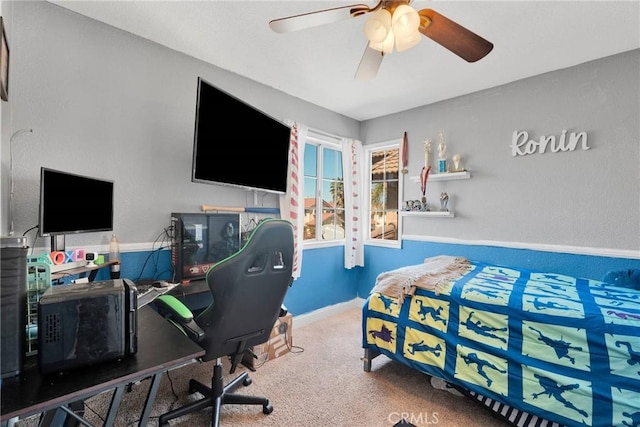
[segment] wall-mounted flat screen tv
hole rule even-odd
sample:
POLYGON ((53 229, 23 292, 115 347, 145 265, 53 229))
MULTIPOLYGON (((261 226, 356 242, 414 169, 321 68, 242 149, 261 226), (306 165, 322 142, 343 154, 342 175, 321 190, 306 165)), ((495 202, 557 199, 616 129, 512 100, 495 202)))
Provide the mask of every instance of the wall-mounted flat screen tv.
POLYGON ((90 232, 113 231, 113 208, 114 186, 113 181, 89 177, 52 169, 41 167, 40 185, 39 232, 40 236, 50 236, 90 232))
POLYGON ((282 194, 286 192, 290 131, 290 127, 228 93, 198 77, 192 172, 192 182, 230 185, 253 190, 260 190, 282 194))

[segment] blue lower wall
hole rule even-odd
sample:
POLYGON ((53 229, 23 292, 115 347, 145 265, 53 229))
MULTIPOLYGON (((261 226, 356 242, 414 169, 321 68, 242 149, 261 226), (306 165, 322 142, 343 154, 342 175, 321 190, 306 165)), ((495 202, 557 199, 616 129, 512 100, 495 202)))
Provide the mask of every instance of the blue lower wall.
MULTIPOLYGON (((130 279, 135 282, 141 279, 149 278, 171 280, 172 275, 171 258, 171 254, 170 250, 163 250, 159 251, 121 252, 121 277, 130 279)), ((95 280, 108 280, 110 277, 109 268, 103 268, 98 271, 95 280)), ((70 281, 71 277, 64 282, 70 281)))
MULTIPOLYGON (((303 252, 301 276, 292 285, 285 299, 285 305, 294 316, 352 300, 357 297, 366 298, 380 273, 404 266, 422 263, 424 258, 439 255, 461 256, 473 261, 480 261, 505 266, 531 269, 599 280, 609 271, 633 268, 640 269, 640 259, 585 255, 500 247, 427 242, 410 240, 403 240, 403 249, 398 249, 370 246, 365 247, 365 267, 358 267, 348 270, 343 267, 344 251, 343 246, 308 249, 303 252)), ((160 278, 170 280, 172 274, 169 250, 149 252, 128 252, 122 253, 121 277, 136 280, 140 278, 160 278)), ((98 274, 96 280, 109 279, 109 269, 102 269, 98 274)))
POLYGON ((358 278, 362 268, 344 269, 344 249, 341 245, 337 247, 320 248, 304 250, 302 261, 302 268, 300 277, 295 280, 285 299, 285 305, 294 316, 316 310, 325 307, 352 300, 357 296, 358 278))

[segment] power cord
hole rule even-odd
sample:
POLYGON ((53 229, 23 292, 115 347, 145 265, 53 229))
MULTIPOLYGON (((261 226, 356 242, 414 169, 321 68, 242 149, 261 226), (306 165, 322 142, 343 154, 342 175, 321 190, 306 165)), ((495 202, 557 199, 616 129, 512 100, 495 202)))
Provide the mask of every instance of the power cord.
MULTIPOLYGON (((291 328, 288 327, 288 323, 281 323, 279 326, 279 332, 284 335, 285 344, 290 353, 294 353, 295 354, 304 352, 304 348, 300 346, 293 345, 293 338, 291 334, 291 328), (291 340, 292 345, 289 345, 289 340, 291 340)), ((262 366, 269 360, 269 356, 271 349, 271 338, 267 342, 267 346, 266 350, 263 354, 265 358, 258 364, 254 365, 254 370, 262 366)))
MULTIPOLYGON (((166 373, 170 386, 171 391, 174 397, 174 398, 170 405, 169 410, 173 409, 173 406, 179 401, 179 397, 175 390, 173 381, 170 375, 170 371, 167 371, 166 373)), ((89 405, 85 401, 84 405, 86 409, 87 408, 101 420, 102 424, 104 424, 105 420, 101 414, 100 414, 89 405)), ((139 418, 129 422, 127 425, 130 426, 137 426, 141 420, 139 418)), ((150 416, 148 421, 159 419, 159 416, 150 416)), ((135 384, 139 384, 144 381, 152 377, 148 377, 136 382, 135 384)), ((131 392, 131 389, 134 384, 129 384, 126 391, 131 392)))
MULTIPOLYGON (((158 255, 163 249, 171 248, 171 237, 173 232, 174 226, 170 226, 164 228, 162 232, 156 237, 153 243, 151 253, 147 257, 141 269, 138 277, 133 281, 137 283, 140 280, 144 273, 147 263, 151 260, 154 255, 158 255), (160 246, 156 248, 155 247, 158 242, 160 246)), ((159 276, 158 270, 159 260, 157 256, 154 260, 154 271, 151 277, 155 279, 159 276)))
POLYGON ((289 340, 287 336, 289 332, 289 327, 285 332, 285 344, 286 342, 288 348, 291 353, 302 353, 304 352, 304 348, 300 346, 297 346, 293 345, 293 337, 291 337, 292 346, 288 346, 289 340))

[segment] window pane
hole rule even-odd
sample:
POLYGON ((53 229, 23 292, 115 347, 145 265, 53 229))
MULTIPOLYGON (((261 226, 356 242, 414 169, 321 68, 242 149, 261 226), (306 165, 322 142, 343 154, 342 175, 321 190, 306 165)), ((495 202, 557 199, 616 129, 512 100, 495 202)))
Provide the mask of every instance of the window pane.
POLYGON ((340 148, 336 148, 335 141, 325 141, 321 138, 313 137, 310 143, 305 144, 305 178, 304 183, 305 205, 304 236, 305 240, 333 240, 344 239, 344 191, 342 157, 342 152, 340 148))
POLYGON ((382 212, 372 212, 371 217, 371 221, 370 236, 368 236, 372 239, 382 239, 384 219, 382 212))
POLYGON ((344 208, 344 186, 342 180, 323 180, 323 186, 322 190, 323 198, 323 207, 326 208, 330 207, 335 208, 344 208))
POLYGON ((382 209, 384 206, 384 198, 385 194, 384 183, 380 182, 372 183, 371 198, 371 205, 372 211, 382 209))
POLYGON ((334 188, 331 190, 334 192, 335 196, 335 202, 336 208, 344 208, 344 184, 342 180, 337 180, 339 181, 334 181, 332 184, 334 188))
POLYGON ((304 209, 305 213, 304 222, 304 230, 303 234, 305 240, 310 239, 315 239, 315 231, 316 227, 315 223, 316 215, 315 216, 316 209, 317 179, 312 177, 305 177, 304 182, 304 209))
POLYGON ((304 154, 304 172, 305 176, 312 176, 317 177, 317 163, 318 151, 317 153, 318 148, 314 145, 306 144, 304 154))
POLYGON ((397 214, 389 215, 379 214, 372 215, 370 235, 370 239, 391 240, 397 240, 397 214))
POLYGON ((399 150, 389 150, 385 152, 385 180, 398 180, 399 164, 399 150))
POLYGON ((317 187, 317 179, 316 179, 312 177, 305 177, 304 180, 304 195, 305 199, 309 198, 314 199, 311 204, 315 206, 315 199, 317 191, 316 189, 317 187))
POLYGON ((305 209, 304 228, 303 232, 304 240, 311 240, 315 239, 316 223, 316 219, 315 210, 311 210, 305 209))
POLYGON ((331 207, 335 207, 333 185, 334 181, 323 179, 322 184, 322 194, 323 208, 331 207))
POLYGON ((337 212, 330 210, 325 210, 323 213, 323 222, 322 226, 321 239, 325 240, 344 239, 344 211, 337 212))
POLYGON ((371 159, 371 181, 379 181, 384 179, 385 164, 384 163, 384 151, 373 152, 371 159))
POLYGON ((322 174, 324 179, 335 179, 341 177, 341 154, 335 150, 326 148, 323 148, 323 169, 322 174))
POLYGON ((389 240, 398 240, 398 230, 399 164, 399 148, 393 148, 384 150, 374 151, 370 153, 371 182, 370 207, 371 216, 370 221, 370 239, 389 240))
POLYGON ((385 218, 386 219, 385 226, 385 231, 386 239, 391 240, 398 240, 398 215, 397 211, 388 211, 385 218))
POLYGON ((386 183, 385 207, 387 210, 391 209, 398 210, 398 181, 391 181, 386 183))

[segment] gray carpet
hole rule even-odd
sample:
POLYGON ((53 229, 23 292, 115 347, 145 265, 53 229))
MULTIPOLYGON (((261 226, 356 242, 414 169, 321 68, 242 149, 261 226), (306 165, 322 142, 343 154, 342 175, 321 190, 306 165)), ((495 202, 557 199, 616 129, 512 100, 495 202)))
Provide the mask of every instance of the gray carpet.
MULTIPOLYGON (((293 320, 293 347, 291 352, 258 366, 257 371, 250 374, 254 384, 237 390, 244 394, 263 395, 269 398, 274 410, 270 415, 263 414, 261 406, 224 405, 221 416, 221 426, 289 426, 293 427, 326 426, 393 426, 404 418, 417 427, 431 426, 464 427, 504 427, 508 425, 468 398, 455 396, 447 391, 434 389, 430 384, 429 377, 383 356, 374 359, 371 372, 363 371, 361 340, 361 310, 357 308, 298 328, 293 320)), ((149 425, 157 426, 157 416, 196 398, 187 394, 189 378, 196 378, 205 383, 210 382, 212 362, 191 364, 172 371, 163 377, 149 425)), ((150 382, 146 380, 133 386, 132 391, 125 395, 119 411, 116 427, 135 426, 150 382)), ((86 401, 86 417, 94 424, 101 425, 111 394, 104 393, 86 401)), ((211 410, 207 409, 172 421, 171 426, 205 426, 210 424, 211 410)), ((37 426, 37 416, 18 422, 19 427, 37 426)))

